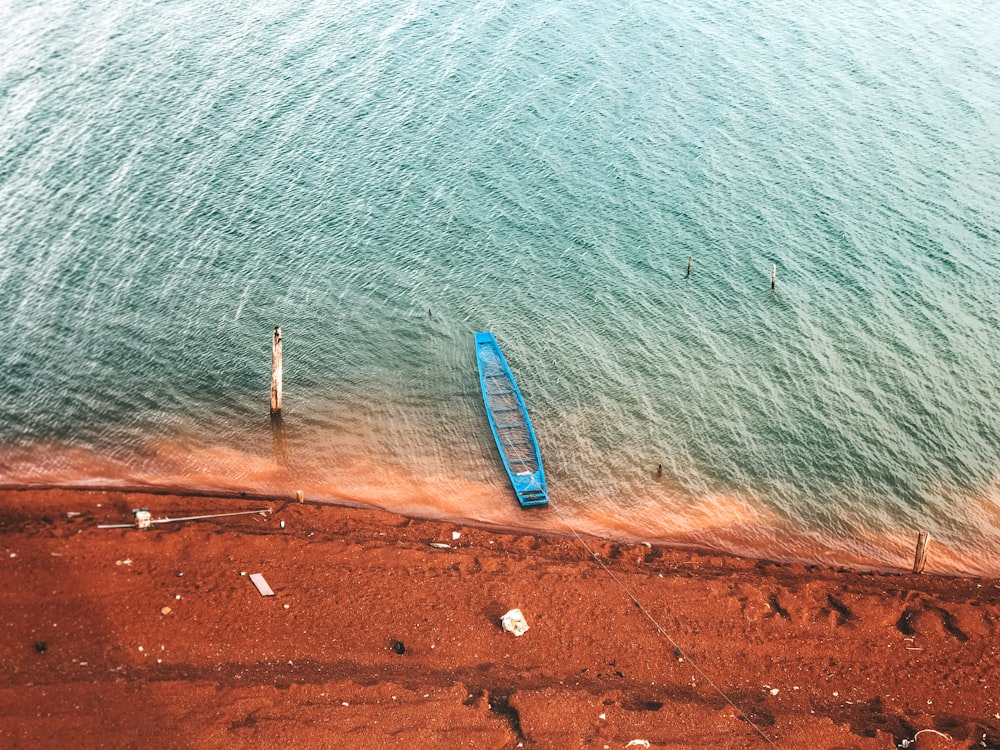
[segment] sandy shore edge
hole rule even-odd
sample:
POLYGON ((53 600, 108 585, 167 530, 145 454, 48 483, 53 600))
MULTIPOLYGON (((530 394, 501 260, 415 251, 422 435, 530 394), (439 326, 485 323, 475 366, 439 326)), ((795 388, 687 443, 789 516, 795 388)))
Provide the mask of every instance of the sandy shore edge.
POLYGON ((53 746, 71 739, 95 747, 402 747, 407 746, 617 748, 637 740, 658 747, 895 748, 905 740, 913 747, 1000 747, 999 660, 995 644, 1000 616, 1000 587, 995 580, 852 571, 753 560, 649 545, 576 540, 402 517, 385 511, 203 493, 0 488, 0 622, 7 636, 0 644, 0 744, 12 747, 53 746), (97 524, 129 522, 134 507, 147 507, 158 517, 260 509, 269 505, 274 514, 98 531, 97 524), (504 611, 521 608, 531 629, 517 639, 498 626, 504 611), (261 597, 248 574, 262 572, 276 596, 261 597))

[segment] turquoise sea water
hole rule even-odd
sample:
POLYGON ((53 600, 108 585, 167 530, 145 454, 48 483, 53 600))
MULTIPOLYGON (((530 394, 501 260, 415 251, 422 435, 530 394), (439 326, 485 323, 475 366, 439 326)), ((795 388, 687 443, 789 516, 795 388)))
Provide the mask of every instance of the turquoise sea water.
POLYGON ((1000 575, 1000 16, 989 3, 912 2, 671 0, 551 2, 271 2, 27 3, 0 3, 0 482, 223 488, 374 504, 411 513, 558 531, 573 527, 613 538, 659 540, 782 559, 907 568, 918 528, 932 534, 929 569, 1000 575), (495 332, 519 380, 539 436, 555 510, 519 510, 492 445, 475 374, 473 332, 495 332), (271 331, 277 324, 285 333, 284 433, 274 434, 267 416, 271 331))

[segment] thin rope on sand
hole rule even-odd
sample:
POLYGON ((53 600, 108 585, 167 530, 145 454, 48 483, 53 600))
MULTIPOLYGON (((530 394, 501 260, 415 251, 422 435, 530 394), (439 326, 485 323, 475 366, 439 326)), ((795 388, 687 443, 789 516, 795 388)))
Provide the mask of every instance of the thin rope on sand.
POLYGON ((743 718, 768 745, 778 750, 778 746, 761 729, 700 667, 643 605, 629 589, 604 563, 596 553, 590 548, 582 537, 554 503, 550 503, 550 507, 555 511, 562 521, 594 560, 622 590, 634 604, 652 624, 658 633, 665 638, 674 648, 678 656, 684 656, 700 677, 714 689, 719 696, 743 718))

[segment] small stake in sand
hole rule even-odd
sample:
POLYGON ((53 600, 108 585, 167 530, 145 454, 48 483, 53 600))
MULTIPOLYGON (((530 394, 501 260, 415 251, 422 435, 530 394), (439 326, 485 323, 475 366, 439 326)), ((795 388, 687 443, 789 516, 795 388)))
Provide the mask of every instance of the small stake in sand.
POLYGON ((271 382, 270 411, 272 415, 276 414, 280 414, 282 407, 282 341, 280 326, 274 329, 272 345, 272 369, 271 382))
POLYGON ((919 574, 923 572, 925 566, 927 551, 929 540, 929 533, 921 531, 918 536, 913 567, 913 573, 919 574))

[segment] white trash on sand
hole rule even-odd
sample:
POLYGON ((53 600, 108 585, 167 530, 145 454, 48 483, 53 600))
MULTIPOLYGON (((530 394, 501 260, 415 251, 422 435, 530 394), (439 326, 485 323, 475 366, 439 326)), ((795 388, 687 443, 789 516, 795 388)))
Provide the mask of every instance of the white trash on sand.
POLYGON ((516 636, 524 634, 530 628, 520 609, 512 609, 502 616, 501 622, 502 628, 516 636))

